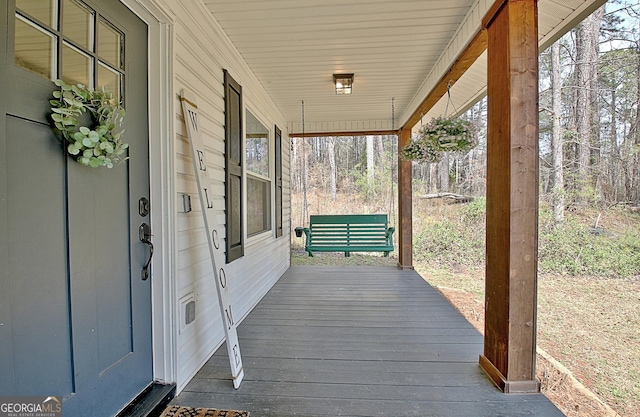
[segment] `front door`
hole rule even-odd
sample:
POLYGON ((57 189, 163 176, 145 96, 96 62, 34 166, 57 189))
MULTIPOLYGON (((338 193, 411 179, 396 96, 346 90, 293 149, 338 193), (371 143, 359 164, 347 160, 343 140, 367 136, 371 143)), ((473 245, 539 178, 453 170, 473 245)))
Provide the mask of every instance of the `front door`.
POLYGON ((139 202, 149 197, 147 86, 147 26, 118 0, 10 0, 1 6, 0 99, 0 396, 61 396, 64 416, 112 416, 152 382, 150 279, 142 280, 141 270, 150 255, 149 246, 139 240, 138 231, 141 223, 149 223, 148 206, 139 202), (56 77, 98 89, 104 86, 120 98, 126 110, 123 140, 129 144, 128 159, 110 169, 86 167, 73 160, 50 126, 50 103, 56 77))

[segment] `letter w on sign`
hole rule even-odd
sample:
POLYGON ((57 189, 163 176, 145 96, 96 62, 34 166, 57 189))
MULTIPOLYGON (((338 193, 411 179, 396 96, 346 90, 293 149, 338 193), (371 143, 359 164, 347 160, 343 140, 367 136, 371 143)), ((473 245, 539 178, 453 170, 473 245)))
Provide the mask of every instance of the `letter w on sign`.
POLYGON ((222 251, 218 249, 220 245, 213 240, 217 237, 217 233, 212 227, 215 223, 213 210, 214 206, 212 198, 210 181, 207 173, 206 156, 202 139, 199 129, 198 110, 194 96, 184 89, 181 96, 184 118, 191 147, 191 154, 197 182, 205 228, 207 234, 210 254, 220 307, 221 316, 225 323, 224 327, 227 347, 234 385, 236 389, 240 386, 244 374, 238 341, 236 326, 233 318, 231 300, 224 270, 219 272, 216 266, 216 255, 222 257, 222 251))

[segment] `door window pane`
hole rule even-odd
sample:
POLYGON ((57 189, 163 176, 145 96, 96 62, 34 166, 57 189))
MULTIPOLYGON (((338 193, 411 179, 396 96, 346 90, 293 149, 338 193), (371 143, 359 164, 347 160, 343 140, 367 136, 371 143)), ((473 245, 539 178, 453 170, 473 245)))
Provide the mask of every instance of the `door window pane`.
POLYGON ((120 74, 108 67, 100 63, 98 67, 98 79, 96 84, 98 90, 101 90, 103 87, 113 94, 113 95, 119 102, 121 101, 120 92, 120 74))
POLYGON ((63 35, 80 46, 89 50, 93 50, 93 12, 81 4, 73 0, 64 0, 63 7, 63 35))
POLYGON ((104 86, 121 101, 123 93, 124 62, 124 34, 114 25, 80 0, 15 0, 16 4, 14 41, 14 65, 50 80, 60 78, 71 84, 81 84, 93 89, 98 89, 104 86))
POLYGON ((53 69, 53 58, 52 54, 54 37, 31 24, 16 15, 15 32, 15 50, 14 57, 15 65, 50 80, 54 78, 53 69))
POLYGON ((62 54, 62 79, 69 84, 75 84, 79 83, 87 86, 91 86, 91 75, 90 71, 91 67, 91 58, 72 47, 64 43, 62 54))
POLYGON ((39 21, 38 22, 56 29, 56 0, 16 0, 16 8, 20 11, 39 21))
POLYGON ((105 22, 101 20, 98 24, 98 38, 97 53, 102 59, 110 64, 115 68, 121 69, 122 39, 121 34, 115 29, 105 22))

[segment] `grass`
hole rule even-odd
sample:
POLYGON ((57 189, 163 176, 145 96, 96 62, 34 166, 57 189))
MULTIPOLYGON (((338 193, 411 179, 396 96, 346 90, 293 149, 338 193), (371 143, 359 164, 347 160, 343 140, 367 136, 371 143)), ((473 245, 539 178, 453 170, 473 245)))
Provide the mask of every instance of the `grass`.
POLYGON ((610 221, 615 223, 605 228, 601 227, 594 227, 589 223, 590 218, 602 218, 602 214, 589 210, 569 216, 564 223, 558 227, 553 228, 550 221, 547 217, 548 210, 542 210, 542 224, 540 236, 539 267, 542 272, 557 273, 574 276, 592 276, 608 278, 629 278, 638 277, 640 269, 640 232, 636 226, 625 227, 625 223, 632 222, 632 217, 623 211, 613 210, 605 213, 605 224, 610 221))

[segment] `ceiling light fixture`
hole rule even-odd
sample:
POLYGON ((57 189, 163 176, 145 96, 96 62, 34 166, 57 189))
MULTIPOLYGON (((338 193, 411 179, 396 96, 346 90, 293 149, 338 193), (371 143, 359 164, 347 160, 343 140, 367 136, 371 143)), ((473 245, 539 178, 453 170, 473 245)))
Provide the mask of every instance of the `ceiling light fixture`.
POLYGON ((348 74, 333 74, 333 79, 335 86, 336 94, 352 94, 352 88, 354 77, 354 73, 348 74))

